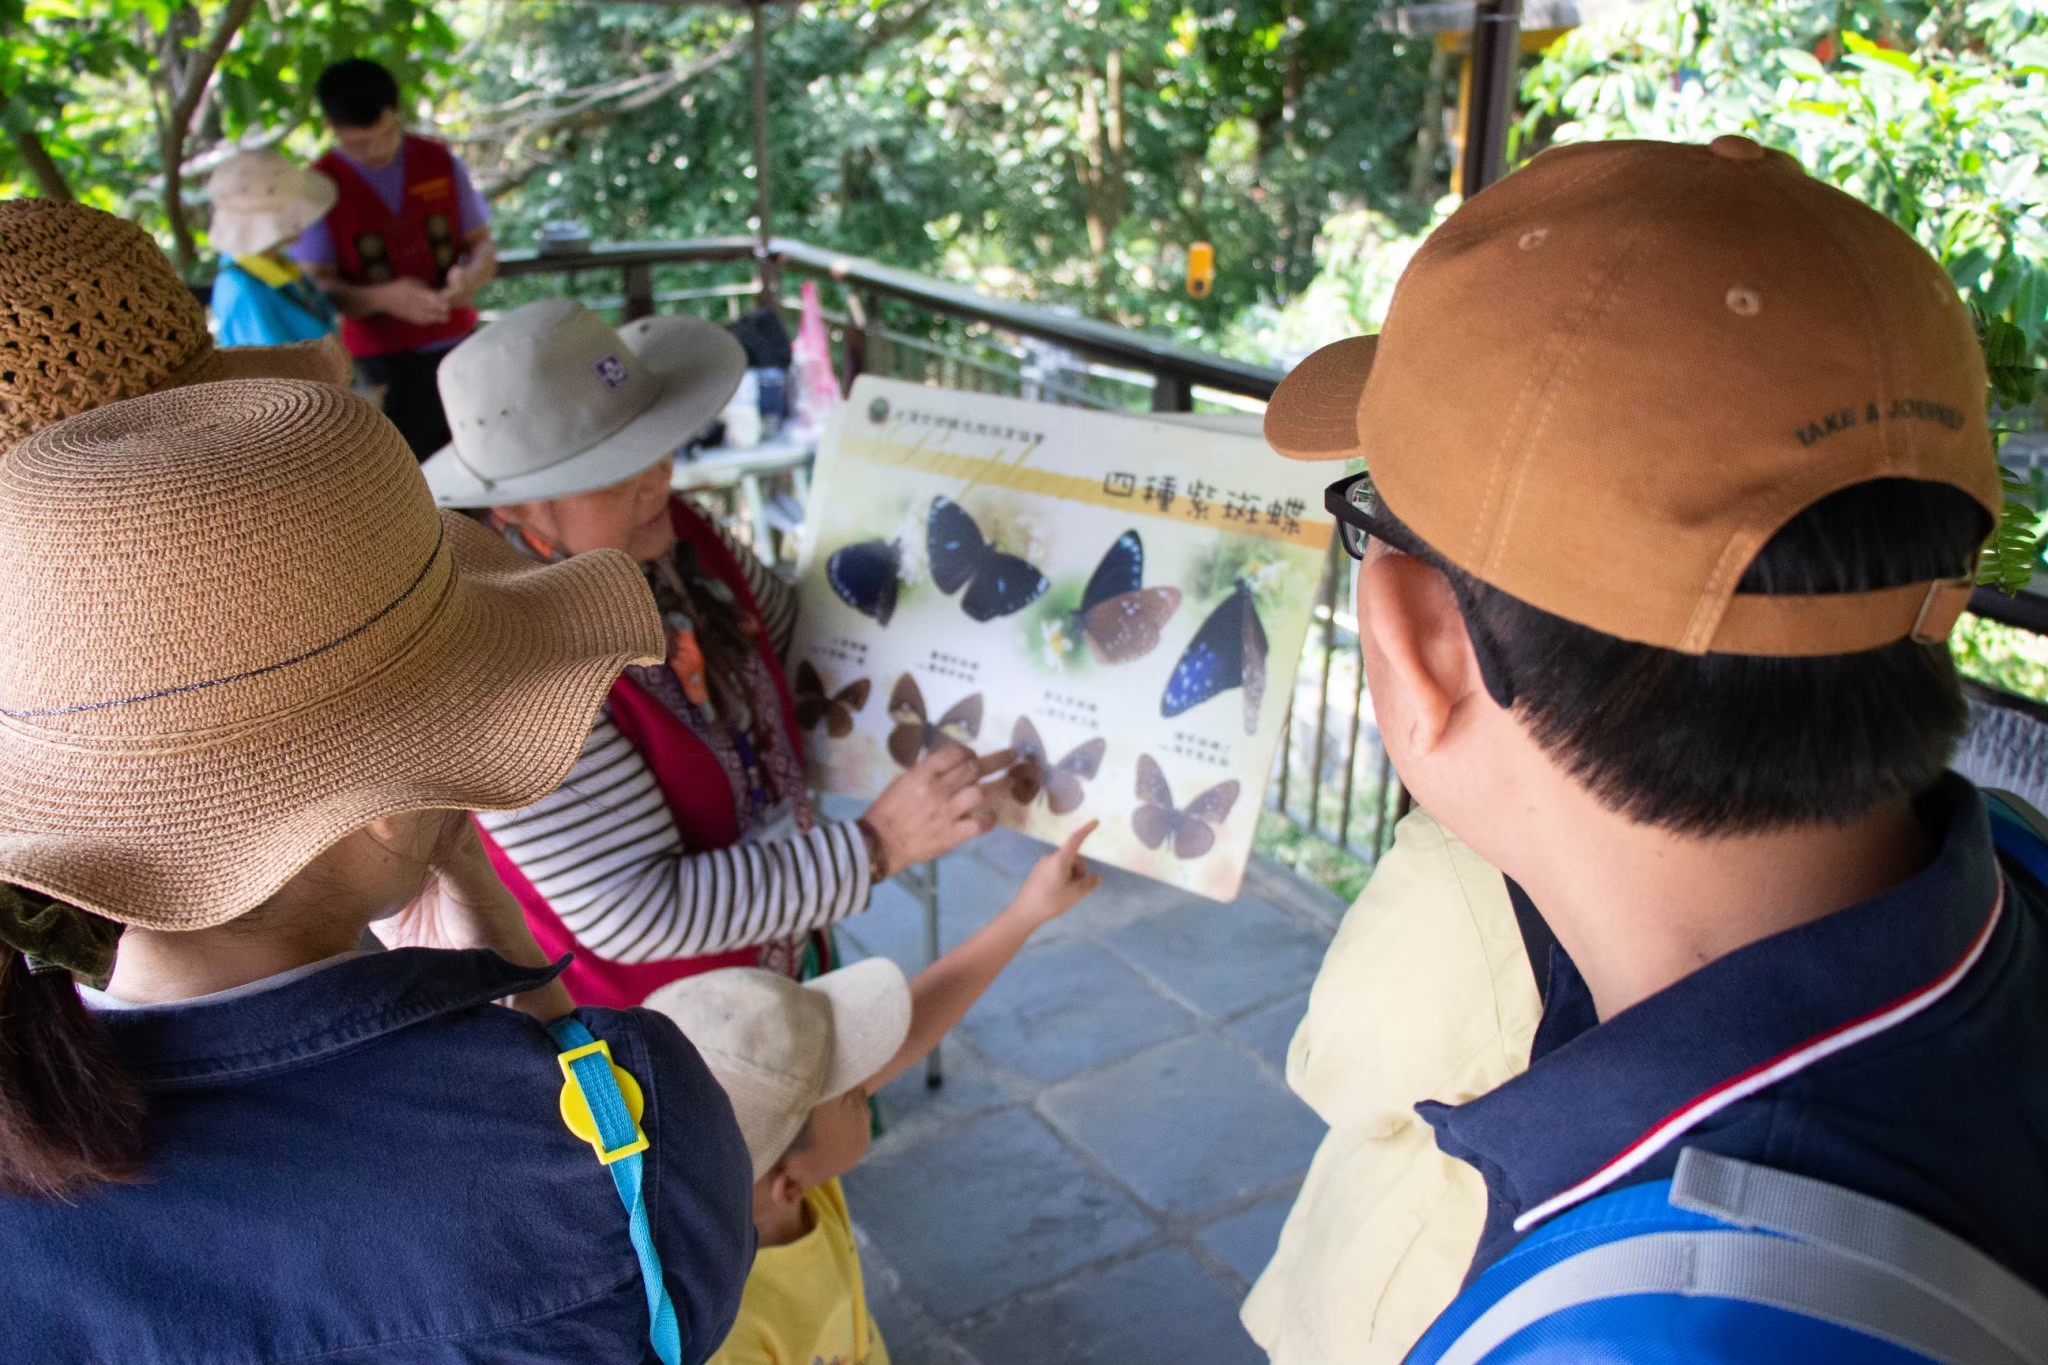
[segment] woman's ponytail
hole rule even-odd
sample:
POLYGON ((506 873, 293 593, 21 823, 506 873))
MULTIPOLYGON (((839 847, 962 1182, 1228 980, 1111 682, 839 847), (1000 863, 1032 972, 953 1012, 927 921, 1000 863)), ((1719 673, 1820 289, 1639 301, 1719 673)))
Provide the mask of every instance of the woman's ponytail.
POLYGON ((121 1069, 102 1030, 78 997, 72 972, 103 983, 120 928, 87 912, 0 883, 0 1191, 20 1196, 69 1197, 97 1183, 133 1180, 140 1174, 145 1103, 139 1088, 121 1069))

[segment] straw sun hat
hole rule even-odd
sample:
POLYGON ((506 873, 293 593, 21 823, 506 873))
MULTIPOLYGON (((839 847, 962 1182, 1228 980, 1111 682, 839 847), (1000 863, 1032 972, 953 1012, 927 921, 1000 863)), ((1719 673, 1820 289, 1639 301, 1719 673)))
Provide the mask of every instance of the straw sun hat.
POLYGON ((337 201, 339 188, 327 175, 297 164, 275 150, 242 151, 219 165, 208 179, 208 190, 214 207, 207 234, 214 248, 224 256, 235 257, 261 252, 297 238, 307 228, 324 217, 337 201))
POLYGON ((545 299, 516 308, 452 349, 437 372, 452 439, 423 466, 430 486, 443 507, 487 507, 570 496, 613 486, 647 469, 708 427, 731 399, 747 368, 745 350, 725 329, 691 317, 657 317, 629 324, 627 337, 572 299, 545 299))
POLYGON ((245 377, 301 378, 346 385, 349 360, 337 344, 324 339, 285 346, 217 348, 208 330, 206 312, 150 236, 135 224, 80 204, 39 199, 0 200, 0 450, 48 424, 114 401, 186 384, 245 377))
POLYGON ((250 380, 179 389, 100 408, 38 432, 0 457, 0 877, 134 926, 196 930, 254 908, 334 841, 381 816, 428 808, 511 809, 532 803, 566 776, 601 701, 624 664, 660 660, 664 636, 639 568, 625 555, 605 549, 548 567, 528 561, 471 519, 436 512, 404 440, 378 412, 340 388, 310 382, 250 380))

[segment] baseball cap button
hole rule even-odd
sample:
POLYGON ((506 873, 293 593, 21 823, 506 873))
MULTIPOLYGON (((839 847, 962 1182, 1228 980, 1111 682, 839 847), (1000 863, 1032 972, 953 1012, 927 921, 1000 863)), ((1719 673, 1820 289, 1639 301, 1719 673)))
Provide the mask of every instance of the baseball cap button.
POLYGON ((1710 152, 1722 158, 1737 161, 1754 161, 1762 159, 1765 153, 1761 146, 1747 137, 1736 135, 1723 135, 1714 139, 1709 145, 1710 152))

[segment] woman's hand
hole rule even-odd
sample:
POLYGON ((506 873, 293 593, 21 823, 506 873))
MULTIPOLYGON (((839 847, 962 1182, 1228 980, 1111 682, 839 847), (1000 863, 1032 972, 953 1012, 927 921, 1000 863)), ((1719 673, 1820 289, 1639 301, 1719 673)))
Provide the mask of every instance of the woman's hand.
POLYGON ((1015 760, 1014 751, 1006 749, 979 758, 965 746, 949 745, 929 755, 889 784, 862 816, 882 844, 887 875, 943 855, 967 840, 989 830, 995 822, 991 786, 983 787, 982 779, 1008 770, 1015 760))
POLYGON ((1025 916, 1033 930, 1063 914, 1101 885, 1101 877, 1091 871, 1079 852, 1080 846, 1098 827, 1099 821, 1092 820, 1073 832, 1061 846, 1040 858, 1030 872, 1008 912, 1025 916))
MULTIPOLYGON (((460 834, 448 856, 434 867, 419 895, 400 913, 372 924, 371 929, 388 948, 489 949, 517 966, 537 967, 549 962, 534 938, 521 906, 500 880, 485 851, 473 819, 463 815, 460 834)), ((559 980, 505 1002, 547 1023, 568 1013, 573 1005, 559 980)))

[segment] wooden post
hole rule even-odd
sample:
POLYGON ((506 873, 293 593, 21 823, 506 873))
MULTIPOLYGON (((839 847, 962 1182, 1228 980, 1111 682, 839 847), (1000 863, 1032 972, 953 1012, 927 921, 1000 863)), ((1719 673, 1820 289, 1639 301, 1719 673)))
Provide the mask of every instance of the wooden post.
POLYGON ((1154 377, 1152 410, 1160 412, 1189 412, 1193 411, 1191 385, 1184 375, 1159 371, 1154 377))
POLYGON ((651 266, 643 263, 627 264, 622 269, 624 302, 623 309, 623 321, 630 322, 650 316, 656 311, 651 266))
POLYGON ((1468 199, 1504 174, 1507 126, 1514 109, 1519 51, 1518 22, 1521 0, 1478 0, 1472 34, 1472 53, 1468 67, 1470 100, 1466 115, 1460 170, 1460 193, 1468 199))

